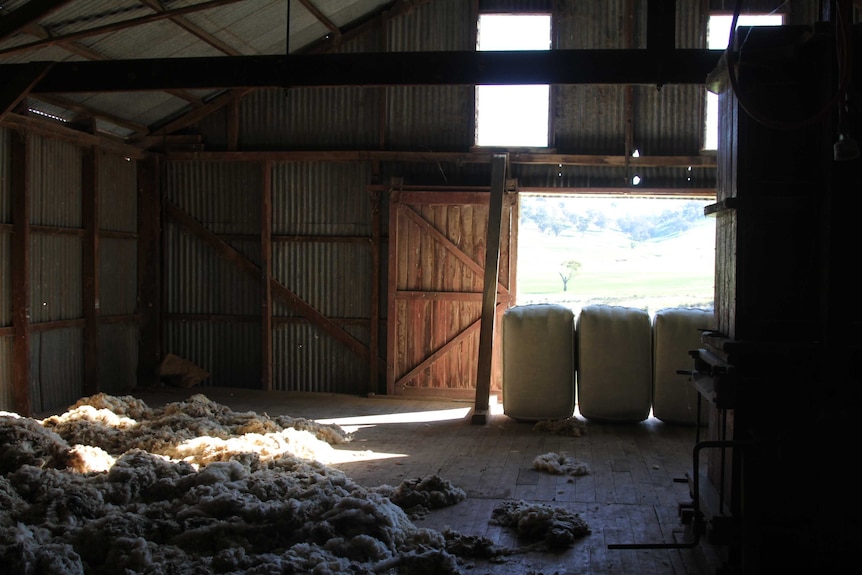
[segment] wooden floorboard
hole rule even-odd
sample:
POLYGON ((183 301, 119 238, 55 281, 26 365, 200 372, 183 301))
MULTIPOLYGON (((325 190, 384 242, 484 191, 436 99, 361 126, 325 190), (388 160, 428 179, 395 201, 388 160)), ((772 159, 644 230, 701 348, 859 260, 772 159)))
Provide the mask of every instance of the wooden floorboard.
POLYGON ((640 423, 608 423, 588 421, 583 437, 569 437, 533 430, 533 423, 508 419, 493 402, 484 425, 472 423, 469 402, 381 397, 368 398, 331 394, 301 394, 214 388, 181 389, 165 388, 134 393, 153 407, 168 401, 178 401, 193 393, 201 393, 233 409, 327 421, 348 422, 356 426, 351 443, 335 446, 339 450, 368 451, 370 456, 334 465, 363 486, 397 485, 405 479, 437 475, 466 491, 467 499, 454 506, 433 511, 415 521, 419 526, 488 537, 499 545, 515 549, 523 544, 510 529, 489 523, 496 506, 508 499, 557 506, 581 515, 592 532, 561 553, 530 552, 508 556, 502 564, 475 561, 469 573, 504 575, 598 574, 700 575, 691 549, 609 549, 608 544, 632 544, 679 543, 685 539, 678 515, 678 505, 690 501, 687 484, 676 481, 689 473, 696 430, 691 427, 669 425, 652 418, 640 423), (553 451, 579 460, 590 466, 590 473, 582 476, 555 475, 532 468, 534 458, 553 451), (385 458, 374 458, 381 454, 398 455, 385 458))

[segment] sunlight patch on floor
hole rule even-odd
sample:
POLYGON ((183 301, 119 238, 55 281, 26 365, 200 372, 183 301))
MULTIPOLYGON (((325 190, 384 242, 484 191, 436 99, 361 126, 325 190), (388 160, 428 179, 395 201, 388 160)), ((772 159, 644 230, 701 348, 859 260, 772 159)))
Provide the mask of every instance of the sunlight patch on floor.
POLYGON ((448 421, 466 418, 470 411, 470 407, 426 411, 420 411, 361 416, 320 419, 314 420, 318 423, 325 424, 335 424, 341 426, 347 433, 352 433, 359 429, 374 426, 391 424, 424 423, 448 421))

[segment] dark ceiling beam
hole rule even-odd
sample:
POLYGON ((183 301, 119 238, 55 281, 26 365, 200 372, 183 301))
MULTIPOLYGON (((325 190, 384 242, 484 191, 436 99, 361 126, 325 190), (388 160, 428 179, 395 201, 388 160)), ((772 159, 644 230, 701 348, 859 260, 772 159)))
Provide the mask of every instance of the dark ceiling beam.
POLYGON ((12 35, 29 25, 36 22, 41 19, 70 2, 70 0, 31 0, 0 19, 0 40, 12 35))
POLYGON ((676 0, 648 0, 647 7, 647 49, 654 50, 669 51, 675 49, 676 23, 676 0))
MULTIPOLYGON (((58 62, 33 89, 34 93, 146 91, 176 89, 220 89, 233 88, 418 85, 537 84, 567 85, 572 84, 637 84, 661 86, 667 84, 705 84, 707 75, 717 66, 722 50, 678 49, 658 54, 650 50, 575 50, 483 52, 471 51, 361 53, 121 60, 98 62, 58 62)), ((0 78, 11 78, 17 74, 21 64, 0 65, 0 78)))

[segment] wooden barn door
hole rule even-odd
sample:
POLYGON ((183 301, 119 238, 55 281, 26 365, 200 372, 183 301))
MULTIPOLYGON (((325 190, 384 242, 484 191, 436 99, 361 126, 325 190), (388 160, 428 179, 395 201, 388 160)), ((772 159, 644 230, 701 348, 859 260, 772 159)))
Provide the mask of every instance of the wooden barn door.
MULTIPOLYGON (((480 327, 483 303, 484 268, 490 198, 489 190, 476 188, 471 190, 392 190, 390 197, 388 309, 387 386, 389 395, 410 395, 462 399, 474 399, 476 391, 480 327)), ((515 194, 504 194, 496 304, 496 315, 490 391, 499 394, 501 383, 499 332, 501 315, 514 301, 513 285, 515 254, 514 230, 517 224, 515 194)))

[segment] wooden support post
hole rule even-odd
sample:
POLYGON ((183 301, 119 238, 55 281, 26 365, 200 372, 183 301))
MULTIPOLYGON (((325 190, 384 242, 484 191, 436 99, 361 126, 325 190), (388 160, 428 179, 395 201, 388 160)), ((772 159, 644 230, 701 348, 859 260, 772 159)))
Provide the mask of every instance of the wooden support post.
POLYGON ((505 190, 507 159, 507 154, 493 154, 492 163, 491 188, 487 232, 483 298, 478 359, 475 405, 472 417, 472 424, 483 424, 487 422, 487 415, 489 408, 495 320, 496 316, 496 300, 499 265, 503 199, 505 190))
POLYGON ((159 175, 160 165, 158 157, 137 161, 138 209, 138 312, 142 317, 140 329, 139 352, 138 384, 143 387, 153 386, 158 383, 157 369, 161 360, 162 348, 162 296, 161 229, 161 198, 159 188, 159 175))
MULTIPOLYGON (((369 334, 369 353, 372 359, 379 357, 379 330, 380 294, 381 236, 381 192, 377 190, 370 190, 372 238, 371 242, 372 258, 370 315, 369 334)), ((378 393, 378 383, 380 372, 377 361, 369 361, 369 381, 367 391, 369 395, 378 393)))
POLYGON ((100 285, 99 270, 99 205, 98 182, 98 151, 93 147, 84 148, 82 160, 82 219, 84 231, 82 254, 82 301, 85 324, 84 331, 84 351, 83 364, 84 370, 83 393, 87 396, 96 394, 99 390, 99 371, 100 367, 99 350, 99 306, 100 285))
POLYGON ((396 392, 395 383, 398 378, 396 374, 398 345, 397 336, 397 325, 398 303, 395 297, 398 285, 397 278, 397 258, 400 234, 398 230, 398 221, 401 203, 401 189, 404 182, 399 178, 393 178, 390 184, 389 197, 389 212, 388 279, 387 288, 388 300, 387 323, 387 356, 386 360, 387 386, 387 394, 394 396, 396 392))
POLYGON ((273 388, 273 345, 272 318, 273 314, 272 305, 272 167, 272 161, 263 161, 262 166, 261 209, 261 232, 260 236, 261 250, 261 326, 262 368, 261 381, 263 390, 270 392, 273 388))
POLYGON ((16 131, 12 131, 10 140, 10 177, 14 231, 11 248, 12 314, 14 332, 13 355, 13 387, 12 392, 14 409, 19 415, 31 416, 30 379, 31 345, 30 336, 30 218, 29 137, 16 131))

